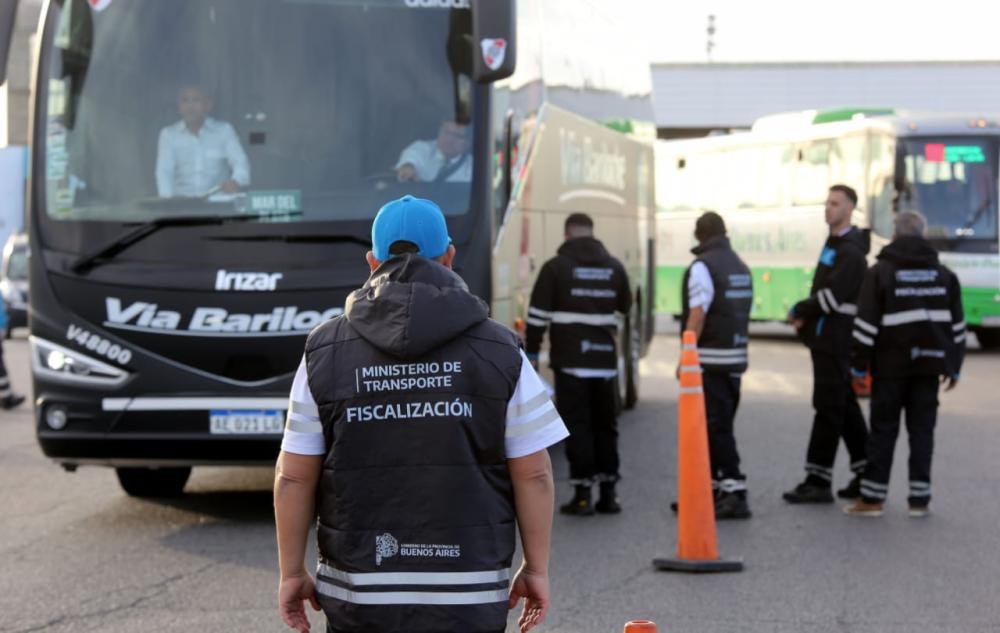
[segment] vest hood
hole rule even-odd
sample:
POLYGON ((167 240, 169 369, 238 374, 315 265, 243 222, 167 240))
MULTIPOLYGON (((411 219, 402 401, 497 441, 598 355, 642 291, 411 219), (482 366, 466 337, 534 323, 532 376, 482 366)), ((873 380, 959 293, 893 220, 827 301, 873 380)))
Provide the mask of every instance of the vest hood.
POLYGON ((915 265, 926 266, 938 265, 938 254, 928 240, 922 237, 909 236, 896 239, 882 249, 877 257, 880 260, 886 260, 901 266, 911 266, 915 265))
POLYGON ((606 249, 600 241, 592 237, 578 237, 567 240, 558 248, 558 254, 568 257, 580 264, 600 264, 604 263, 608 260, 609 255, 606 249))
POLYGON ((381 351, 403 359, 415 358, 456 337, 466 330, 488 318, 488 308, 484 301, 470 293, 466 284, 456 273, 436 262, 410 254, 388 260, 374 271, 363 286, 349 295, 345 305, 345 317, 360 336, 381 351))

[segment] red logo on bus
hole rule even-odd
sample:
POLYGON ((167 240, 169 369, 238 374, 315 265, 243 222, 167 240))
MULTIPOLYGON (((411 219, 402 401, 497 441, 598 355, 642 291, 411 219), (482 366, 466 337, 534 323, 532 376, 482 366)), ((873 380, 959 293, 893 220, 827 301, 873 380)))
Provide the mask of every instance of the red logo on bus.
POLYGON ((945 145, 943 144, 929 143, 925 145, 925 160, 929 162, 945 162, 946 158, 945 145))
POLYGON ((496 39, 482 39, 481 44, 483 59, 487 67, 491 70, 497 70, 503 63, 505 55, 507 44, 505 39, 498 38, 496 39))

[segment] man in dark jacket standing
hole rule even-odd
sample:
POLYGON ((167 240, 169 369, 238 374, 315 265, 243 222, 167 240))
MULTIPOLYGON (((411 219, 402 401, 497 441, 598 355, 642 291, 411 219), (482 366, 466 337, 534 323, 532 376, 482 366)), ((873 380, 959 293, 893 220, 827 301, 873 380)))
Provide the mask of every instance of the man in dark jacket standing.
POLYGON ((846 444, 854 477, 849 485, 837 493, 843 498, 855 498, 859 495, 860 475, 865 465, 866 424, 853 389, 849 366, 851 333, 858 294, 867 265, 866 256, 870 248, 869 233, 851 225, 852 214, 857 203, 857 192, 845 185, 835 185, 829 189, 824 216, 831 231, 819 259, 809 297, 795 305, 788 316, 811 351, 814 381, 812 402, 815 414, 806 457, 806 479, 794 489, 784 493, 783 498, 790 503, 832 503, 833 466, 841 436, 846 444))
POLYGON ((748 367, 748 327, 753 298, 752 277, 749 268, 731 248, 723 218, 714 212, 707 212, 696 221, 695 236, 700 244, 691 251, 697 257, 685 274, 682 300, 684 329, 694 331, 698 338, 698 353, 703 372, 703 381, 716 517, 720 519, 746 519, 752 516, 746 498, 746 477, 740 469, 740 458, 734 434, 734 421, 740 399, 741 377, 748 367))
POLYGON ((574 498, 559 508, 562 513, 578 515, 621 512, 615 488, 619 476, 619 457, 617 447, 616 393, 617 357, 617 313, 627 314, 631 308, 632 298, 627 275, 621 262, 609 254, 600 241, 594 238, 593 221, 586 214, 576 213, 569 216, 564 225, 565 241, 555 257, 546 262, 540 271, 532 292, 528 313, 526 351, 536 365, 545 329, 550 326, 550 362, 554 370, 557 407, 570 432, 566 447, 574 498), (599 482, 600 496, 596 505, 591 505, 591 489, 595 480, 599 482))
POLYGON ((554 489, 547 447, 566 437, 566 429, 513 332, 488 318, 488 308, 450 268, 455 254, 441 210, 431 201, 405 196, 382 207, 372 226, 373 250, 366 254, 372 273, 365 285, 347 298, 344 314, 317 327, 308 337, 304 358, 293 383, 274 491, 280 569, 279 610, 286 625, 301 632, 310 630, 303 603, 307 600, 327 614, 329 633, 499 633, 506 628, 507 610, 526 598, 519 629, 524 633, 543 620, 549 601, 548 563, 554 489), (315 582, 303 568, 309 528, 315 522, 320 559, 315 582), (525 561, 512 580, 509 569, 515 549, 515 524, 520 530, 525 561))
POLYGON ((3 297, 0 295, 0 409, 7 410, 18 406, 25 400, 24 396, 16 394, 12 391, 11 386, 4 362, 2 344, 2 333, 6 331, 7 325, 7 315, 4 303, 3 297))
POLYGON ((894 240, 879 253, 877 263, 867 272, 862 288, 853 332, 854 344, 852 371, 860 375, 870 368, 873 378, 871 409, 871 435, 868 442, 868 462, 861 481, 861 499, 844 509, 847 514, 861 516, 880 516, 887 494, 893 455, 900 425, 900 413, 905 410, 910 449, 908 502, 911 517, 927 516, 931 494, 931 466, 938 401, 939 379, 946 383, 945 391, 953 389, 958 381, 964 355, 966 332, 959 281, 952 271, 940 264, 935 250, 925 238, 926 221, 915 212, 901 212, 895 217, 894 240))

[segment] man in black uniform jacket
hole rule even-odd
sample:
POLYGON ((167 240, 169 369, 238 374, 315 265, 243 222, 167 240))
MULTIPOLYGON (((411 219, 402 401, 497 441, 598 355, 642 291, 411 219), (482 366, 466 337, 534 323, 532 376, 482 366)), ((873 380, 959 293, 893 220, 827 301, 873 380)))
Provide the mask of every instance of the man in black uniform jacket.
POLYGON ((565 514, 586 515, 621 512, 614 485, 619 480, 619 457, 617 448, 616 393, 617 357, 617 313, 628 314, 633 300, 624 266, 593 236, 593 221, 586 214, 574 213, 565 221, 565 241, 555 257, 546 262, 540 271, 532 292, 528 313, 526 349, 529 358, 536 365, 544 333, 550 327, 550 361, 555 374, 556 406, 571 433, 566 445, 571 481, 575 488, 574 498, 559 509, 565 514), (600 482, 600 498, 594 507, 591 503, 591 489, 595 480, 600 482))
POLYGON ((809 298, 795 304, 788 317, 811 351, 814 379, 812 400, 815 414, 806 457, 806 479, 794 489, 784 493, 783 498, 790 503, 832 503, 833 468, 840 438, 844 437, 854 478, 848 486, 837 493, 843 498, 855 498, 859 495, 860 475, 865 465, 866 424, 851 384, 849 361, 852 323, 857 310, 856 301, 867 265, 866 256, 870 248, 869 233, 850 224, 857 199, 856 191, 845 185, 835 185, 829 189, 824 215, 831 231, 819 258, 809 298))
POLYGON ((886 498, 895 444, 899 433, 901 411, 905 409, 910 448, 909 465, 909 516, 920 517, 927 515, 931 496, 931 466, 938 399, 939 378, 946 383, 946 392, 956 386, 964 356, 966 329, 958 279, 950 270, 939 263, 936 251, 924 237, 926 221, 915 212, 903 212, 896 215, 894 240, 879 253, 877 263, 866 273, 859 300, 859 308, 853 331, 854 347, 852 370, 857 376, 870 367, 873 378, 871 409, 871 435, 868 442, 868 461, 861 483, 861 499, 844 509, 847 514, 862 516, 880 516, 886 498))

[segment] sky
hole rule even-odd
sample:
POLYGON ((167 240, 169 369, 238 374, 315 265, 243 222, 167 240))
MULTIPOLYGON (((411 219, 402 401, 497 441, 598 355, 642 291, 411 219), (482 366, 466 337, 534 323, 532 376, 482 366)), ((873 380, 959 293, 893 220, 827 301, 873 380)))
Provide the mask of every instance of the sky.
POLYGON ((621 20, 640 33, 653 62, 706 62, 707 15, 715 14, 716 32, 712 60, 720 62, 803 61, 1000 60, 1000 2, 988 0, 955 0, 928 2, 920 0, 655 0, 583 0, 611 18, 621 20))

